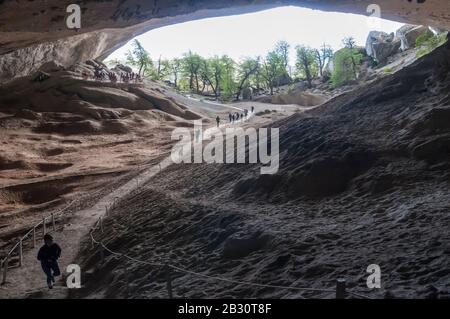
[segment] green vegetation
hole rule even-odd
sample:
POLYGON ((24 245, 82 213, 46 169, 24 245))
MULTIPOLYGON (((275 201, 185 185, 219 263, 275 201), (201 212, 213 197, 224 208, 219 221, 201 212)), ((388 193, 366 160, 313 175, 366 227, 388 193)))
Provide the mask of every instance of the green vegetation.
POLYGON ((126 63, 130 65, 138 68, 138 74, 141 76, 148 76, 148 72, 153 70, 153 62, 150 57, 148 53, 138 40, 135 39, 132 44, 132 50, 129 51, 126 56, 126 63))
POLYGON ((416 45, 417 49, 416 56, 419 58, 424 56, 432 52, 433 50, 447 42, 447 37, 448 33, 446 32, 442 33, 438 35, 433 35, 433 34, 429 32, 425 32, 419 36, 416 40, 416 45))
POLYGON ((343 85, 347 84, 358 79, 358 71, 361 65, 363 57, 362 53, 360 53, 359 49, 355 47, 355 43, 353 38, 347 38, 343 40, 345 47, 335 53, 334 60, 334 69, 331 78, 332 85, 335 87, 339 87, 343 85))
POLYGON ((393 72, 393 68, 391 67, 387 67, 382 70, 386 73, 392 73, 393 72))
MULTIPOLYGON (((286 41, 279 41, 270 52, 264 56, 248 57, 238 62, 225 55, 205 58, 192 51, 186 52, 182 57, 170 60, 164 59, 153 60, 137 39, 133 41, 132 48, 127 54, 125 64, 132 66, 138 70, 139 75, 156 80, 164 81, 179 90, 211 97, 218 100, 238 100, 243 97, 251 96, 253 92, 265 91, 272 95, 278 87, 292 83, 293 79, 305 81, 308 87, 312 87, 314 79, 319 78, 327 82, 331 75, 332 86, 337 87, 357 79, 360 65, 363 57, 352 38, 344 39, 345 48, 340 50, 335 55, 330 45, 324 44, 319 48, 312 48, 301 45, 295 47, 296 57, 293 68, 289 63, 289 58, 291 47, 286 41), (326 70, 327 66, 332 60, 334 68, 332 75, 326 70)), ((119 63, 119 61, 110 61, 109 63, 119 63)))

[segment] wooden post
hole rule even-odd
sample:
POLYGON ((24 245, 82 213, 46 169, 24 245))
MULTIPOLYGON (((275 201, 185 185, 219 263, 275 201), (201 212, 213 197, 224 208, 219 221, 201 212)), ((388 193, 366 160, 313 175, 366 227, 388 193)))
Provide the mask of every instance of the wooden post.
POLYGON ((2 283, 1 283, 2 285, 6 283, 7 273, 9 261, 9 257, 11 256, 8 255, 5 260, 3 264, 3 274, 2 283))
POLYGON ((104 251, 104 249, 102 245, 101 244, 99 245, 100 249, 99 247, 100 251, 100 258, 102 264, 104 261, 105 256, 104 251))
POLYGON ((130 298, 130 285, 129 274, 128 267, 125 266, 125 272, 126 288, 126 294, 127 298, 130 298))
POLYGON ((168 297, 169 299, 173 299, 172 284, 171 270, 169 266, 167 264, 165 267, 166 277, 167 285, 168 297))
POLYGON ((42 231, 43 229, 43 236, 45 236, 46 232, 46 219, 47 218, 43 217, 43 222, 42 220, 43 227, 42 231))
POLYGON ((336 299, 345 299, 346 293, 346 280, 341 278, 336 280, 336 299))
POLYGON ((100 227, 102 234, 104 232, 103 227, 103 219, 101 215, 99 218, 99 221, 100 227))
POLYGON ((52 225, 53 231, 56 231, 55 220, 54 213, 51 214, 52 225))
POLYGON ((37 247, 36 246, 36 227, 33 227, 33 248, 37 247))
POLYGON ((18 247, 19 263, 19 267, 21 267, 23 263, 23 241, 21 240, 20 239, 18 247))
POLYGON ((94 249, 95 248, 94 243, 94 236, 91 234, 95 231, 92 229, 91 230, 89 233, 89 237, 91 237, 91 249, 94 249))

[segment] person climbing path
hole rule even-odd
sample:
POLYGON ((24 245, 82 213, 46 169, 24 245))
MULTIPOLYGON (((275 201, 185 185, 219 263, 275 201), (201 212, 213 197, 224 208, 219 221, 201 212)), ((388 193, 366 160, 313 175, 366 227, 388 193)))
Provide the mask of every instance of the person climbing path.
POLYGON ((61 255, 61 248, 57 244, 53 242, 53 238, 49 233, 44 236, 44 245, 40 249, 38 253, 37 258, 41 263, 42 268, 47 277, 47 284, 50 290, 52 289, 55 282, 55 277, 61 275, 60 271, 59 266, 57 261, 61 255))

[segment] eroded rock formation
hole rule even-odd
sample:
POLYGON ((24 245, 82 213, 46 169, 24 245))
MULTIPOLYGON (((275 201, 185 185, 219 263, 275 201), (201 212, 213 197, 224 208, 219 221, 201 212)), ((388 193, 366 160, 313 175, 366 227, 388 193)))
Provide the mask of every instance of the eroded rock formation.
MULTIPOLYGON (((24 76, 37 69, 42 64, 51 60, 67 66, 93 58, 103 58, 133 37, 146 31, 166 25, 207 17, 228 15, 255 11, 283 5, 292 5, 309 7, 324 10, 367 14, 367 7, 374 2, 370 0, 359 1, 355 0, 332 1, 328 0, 286 0, 274 2, 267 0, 260 1, 236 0, 199 0, 195 1, 185 0, 148 1, 139 0, 83 1, 80 4, 82 15, 82 27, 76 31, 67 29, 65 20, 68 15, 66 8, 73 0, 48 0, 44 5, 38 1, 0 1, 0 81, 5 81, 14 77, 24 76)), ((381 0, 377 2, 380 7, 382 17, 412 23, 446 28, 450 28, 450 2, 435 0, 420 1, 399 1, 381 0)))

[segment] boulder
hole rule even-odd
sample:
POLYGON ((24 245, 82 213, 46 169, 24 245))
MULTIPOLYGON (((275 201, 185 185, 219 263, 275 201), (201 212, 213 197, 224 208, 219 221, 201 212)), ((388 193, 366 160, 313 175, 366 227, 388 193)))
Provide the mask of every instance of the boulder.
POLYGON ((434 35, 439 35, 445 32, 447 32, 447 30, 441 28, 433 27, 429 26, 430 31, 433 32, 434 35))
POLYGON ((408 41, 406 38, 406 33, 410 32, 412 30, 418 26, 407 24, 406 24, 396 31, 396 37, 398 37, 400 39, 401 43, 401 50, 404 51, 410 48, 410 46, 408 41))
POLYGON ((387 58, 397 53, 401 46, 401 42, 399 38, 395 37, 394 33, 388 34, 384 32, 376 31, 371 31, 368 36, 366 43, 366 51, 368 56, 370 56, 379 63, 383 63, 387 61, 387 58))
POLYGON ((282 86, 290 84, 293 81, 287 73, 283 73, 285 74, 281 75, 274 80, 274 81, 278 86, 282 86))
POLYGON ((401 47, 402 51, 415 47, 416 41, 419 36, 427 32, 430 36, 434 34, 433 33, 428 27, 423 26, 405 25, 396 32, 397 37, 400 39, 401 43, 401 47))

